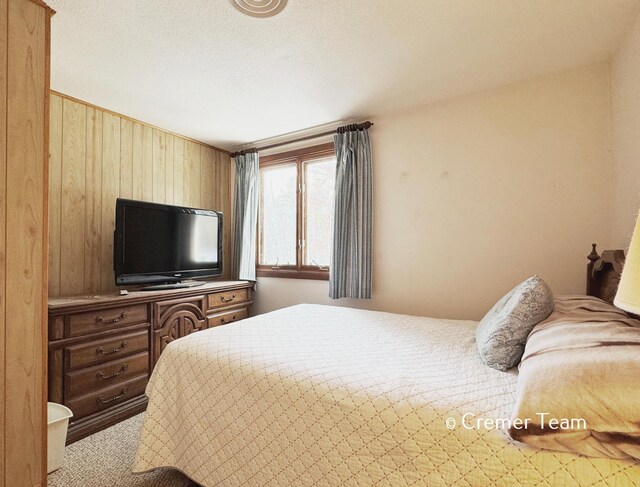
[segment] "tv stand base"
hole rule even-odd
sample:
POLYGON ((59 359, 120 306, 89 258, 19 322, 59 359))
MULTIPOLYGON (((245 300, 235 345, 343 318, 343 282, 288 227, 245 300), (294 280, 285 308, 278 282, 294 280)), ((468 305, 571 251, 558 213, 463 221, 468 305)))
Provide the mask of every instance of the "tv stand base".
POLYGON ((205 281, 180 281, 182 282, 160 284, 154 285, 146 286, 140 289, 142 291, 150 291, 165 290, 174 289, 189 288, 201 286, 205 284, 205 281))

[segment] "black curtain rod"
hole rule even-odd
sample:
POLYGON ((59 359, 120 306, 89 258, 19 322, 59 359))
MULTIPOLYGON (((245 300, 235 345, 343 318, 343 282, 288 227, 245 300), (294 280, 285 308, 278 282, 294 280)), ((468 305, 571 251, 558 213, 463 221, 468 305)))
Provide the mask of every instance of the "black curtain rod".
POLYGON ((298 142, 301 142, 334 134, 341 134, 352 131, 368 129, 375 124, 371 123, 373 122, 368 121, 358 124, 352 124, 340 127, 338 129, 301 137, 293 140, 288 140, 284 142, 276 143, 261 147, 247 149, 231 153, 230 156, 234 157, 251 153, 263 151, 298 142))

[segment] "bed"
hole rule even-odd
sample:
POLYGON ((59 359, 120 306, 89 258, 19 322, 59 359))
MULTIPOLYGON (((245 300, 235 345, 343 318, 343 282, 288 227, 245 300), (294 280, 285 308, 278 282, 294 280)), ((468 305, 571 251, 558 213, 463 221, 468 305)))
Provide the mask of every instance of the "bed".
MULTIPOLYGON (((160 358, 147 388, 149 400, 134 465, 135 473, 163 467, 177 468, 203 486, 424 485, 636 485, 640 476, 640 462, 597 458, 533 448, 512 440, 503 430, 490 425, 509 418, 515 402, 517 368, 504 373, 483 365, 475 347, 475 322, 436 319, 318 305, 300 305, 254 317, 234 325, 197 333, 172 343, 160 358)), ((611 275, 601 287, 615 280, 612 262, 591 261, 589 273, 595 276, 611 275)))

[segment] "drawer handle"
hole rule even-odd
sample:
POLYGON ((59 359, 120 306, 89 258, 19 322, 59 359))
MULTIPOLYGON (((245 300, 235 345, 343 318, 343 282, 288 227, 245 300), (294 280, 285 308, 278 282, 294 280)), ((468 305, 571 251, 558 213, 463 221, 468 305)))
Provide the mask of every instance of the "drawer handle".
POLYGON ((227 303, 232 301, 236 298, 236 294, 232 294, 231 298, 225 298, 225 296, 221 296, 220 299, 223 303, 227 303))
POLYGON ((120 394, 117 395, 109 399, 105 399, 101 396, 97 398, 97 402, 100 404, 107 404, 118 400, 125 396, 126 393, 128 389, 126 387, 121 390, 120 394))
POLYGON ((96 317, 96 322, 106 324, 116 323, 120 321, 126 317, 127 313, 126 312, 122 312, 119 317, 118 317, 111 319, 105 319, 100 316, 96 317))
POLYGON ((220 319, 221 323, 222 324, 226 324, 232 322, 236 320, 236 315, 233 315, 230 321, 229 319, 228 321, 223 317, 220 319))
POLYGON ((110 375, 106 375, 101 371, 96 374, 97 378, 97 379, 102 380, 110 379, 118 376, 124 373, 125 373, 128 368, 128 364, 124 364, 119 371, 114 373, 110 375))
POLYGON ((116 353, 120 351, 126 347, 127 343, 127 341, 123 341, 120 345, 120 346, 116 348, 109 351, 105 351, 103 347, 100 347, 96 349, 96 353, 99 354, 106 354, 104 355, 116 353))

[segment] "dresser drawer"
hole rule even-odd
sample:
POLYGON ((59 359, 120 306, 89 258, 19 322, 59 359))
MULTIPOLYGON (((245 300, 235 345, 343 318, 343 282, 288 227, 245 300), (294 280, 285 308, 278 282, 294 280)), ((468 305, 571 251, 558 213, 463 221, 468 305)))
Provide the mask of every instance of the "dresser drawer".
POLYGON ((248 312, 246 308, 242 308, 213 315, 207 318, 209 328, 230 323, 244 319, 248 317, 248 312))
POLYGON ((142 304, 95 311, 68 315, 65 326, 65 336, 68 338, 103 331, 117 327, 149 322, 148 309, 147 304, 142 304))
POLYGON ((77 398, 65 401, 65 405, 70 408, 74 416, 74 421, 81 418, 117 405, 144 393, 146 385, 148 381, 148 374, 143 375, 113 386, 98 390, 77 398))
POLYGON ((221 292, 208 295, 208 309, 224 307, 249 301, 249 293, 247 288, 238 290, 225 292, 221 292))
POLYGON ((71 370, 106 362, 141 351, 145 351, 149 349, 149 333, 147 329, 104 339, 81 344, 69 346, 65 348, 65 356, 66 370, 71 370))
POLYGON ((66 373, 64 380, 65 397, 68 399, 83 395, 102 388, 125 382, 134 377, 148 373, 149 369, 149 352, 143 352, 102 364, 66 373))

